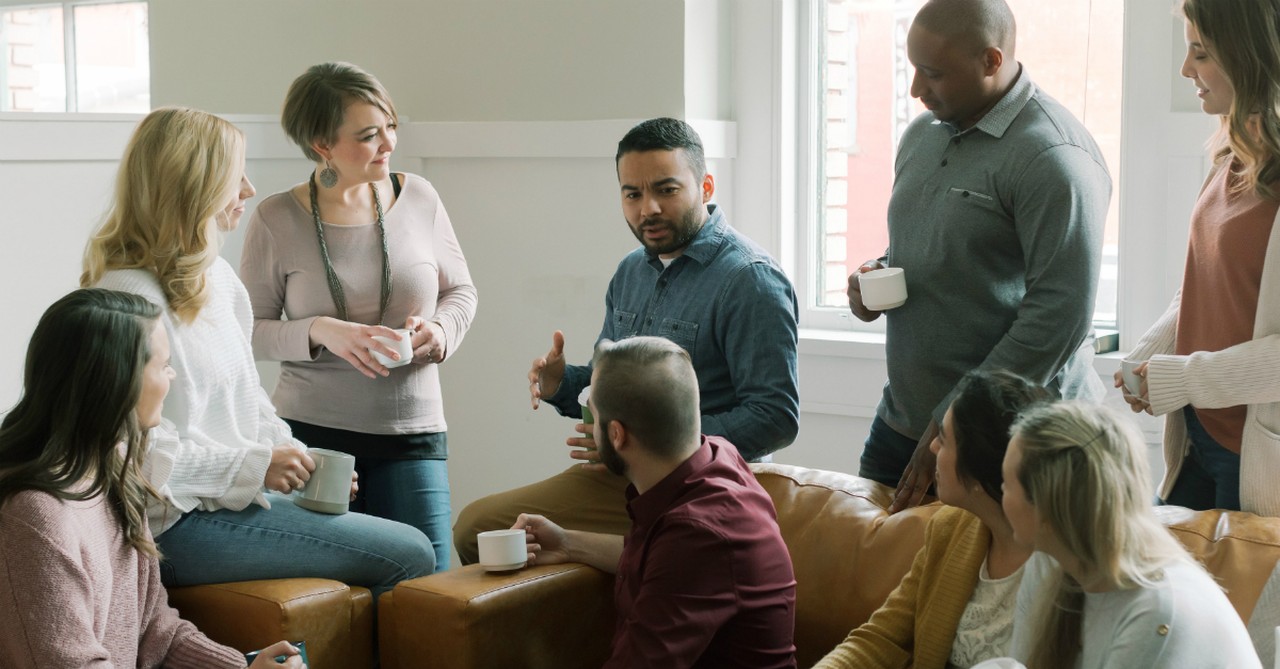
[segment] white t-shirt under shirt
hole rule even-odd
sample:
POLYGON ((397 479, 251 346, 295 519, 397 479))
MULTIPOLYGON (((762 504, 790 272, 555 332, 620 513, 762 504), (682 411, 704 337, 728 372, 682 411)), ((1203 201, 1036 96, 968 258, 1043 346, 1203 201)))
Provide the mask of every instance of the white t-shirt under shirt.
MULTIPOLYGON (((1153 587, 1138 587, 1101 593, 1085 593, 1082 626, 1082 651, 1075 665, 1077 669, 1132 669, 1248 669, 1261 667, 1243 623, 1221 589, 1201 567, 1192 563, 1176 562, 1163 568, 1153 587)), ((1011 655, 1023 663, 1027 662, 1039 625, 1034 604, 1052 595, 1046 588, 1055 582, 1060 569, 1055 559, 1038 551, 1028 560, 1017 598, 1011 655)))

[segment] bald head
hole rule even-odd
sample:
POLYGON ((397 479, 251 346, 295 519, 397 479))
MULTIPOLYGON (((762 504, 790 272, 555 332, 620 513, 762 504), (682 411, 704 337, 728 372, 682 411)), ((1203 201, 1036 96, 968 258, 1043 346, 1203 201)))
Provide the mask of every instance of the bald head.
POLYGON ((915 25, 939 36, 971 48, 976 52, 992 47, 998 48, 1009 62, 1013 62, 1016 30, 1014 17, 1005 0, 929 0, 919 11, 914 20, 915 25))

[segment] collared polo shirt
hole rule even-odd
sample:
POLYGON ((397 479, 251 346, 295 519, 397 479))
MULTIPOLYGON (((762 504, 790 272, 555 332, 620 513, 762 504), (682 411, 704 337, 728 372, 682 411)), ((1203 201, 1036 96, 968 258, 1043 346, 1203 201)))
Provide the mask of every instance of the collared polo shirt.
POLYGON ((909 293, 905 305, 886 312, 888 382, 877 414, 898 433, 919 439, 932 418, 940 423, 962 376, 971 369, 1005 369, 1022 375, 1065 397, 1100 398, 1104 390, 1092 367, 1092 321, 1101 257, 1102 234, 1112 186, 1101 152, 1084 126, 1056 101, 1035 87, 1024 68, 1011 88, 978 123, 964 131, 925 112, 911 123, 900 143, 888 216, 889 241, 887 264, 903 268, 909 293))

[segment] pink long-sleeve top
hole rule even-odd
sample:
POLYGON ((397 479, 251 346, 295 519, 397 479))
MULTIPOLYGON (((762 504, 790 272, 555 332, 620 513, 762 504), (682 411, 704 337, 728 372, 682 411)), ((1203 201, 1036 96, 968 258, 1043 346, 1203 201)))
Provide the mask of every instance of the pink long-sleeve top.
POLYGON ((143 556, 124 540, 122 528, 104 496, 84 501, 64 501, 43 492, 22 491, 0 506, 0 667, 11 669, 83 668, 88 669, 179 667, 193 669, 244 669, 244 654, 210 640, 168 605, 166 593, 160 581, 158 560, 143 556))
MULTIPOLYGON (((282 361, 281 375, 272 399, 280 416, 310 424, 370 434, 409 434, 446 431, 438 364, 412 364, 392 369, 389 377, 368 379, 331 351, 310 346, 309 329, 317 316, 338 317, 322 263, 312 213, 286 191, 268 197, 257 207, 248 225, 240 275, 249 293, 254 316, 253 345, 256 358, 282 361)), ((393 286, 383 325, 401 329, 409 316, 417 316, 439 324, 445 333, 445 359, 456 351, 474 316, 478 299, 464 256, 440 197, 429 182, 414 174, 396 174, 405 180, 401 193, 384 214, 393 286)), ((349 320, 373 325, 378 319, 382 265, 381 240, 372 211, 368 225, 327 225, 320 214, 331 261, 345 291, 349 320)))

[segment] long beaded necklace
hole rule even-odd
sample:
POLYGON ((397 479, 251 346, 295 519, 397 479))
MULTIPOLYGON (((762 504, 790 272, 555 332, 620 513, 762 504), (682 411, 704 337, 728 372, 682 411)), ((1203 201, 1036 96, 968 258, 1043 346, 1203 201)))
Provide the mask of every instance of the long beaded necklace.
MULTIPOLYGON (((331 261, 319 212, 314 171, 309 179, 309 188, 311 211, 318 239, 321 258, 323 263, 330 292, 341 320, 349 321, 344 291, 331 261)), ((375 184, 370 183, 376 209, 377 225, 381 240, 382 262, 382 269, 379 316, 377 324, 382 324, 389 301, 392 287, 387 238, 384 221, 384 214, 378 190, 375 184)))

